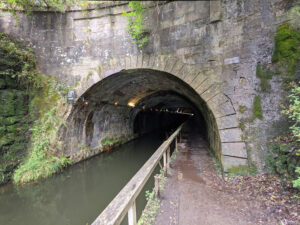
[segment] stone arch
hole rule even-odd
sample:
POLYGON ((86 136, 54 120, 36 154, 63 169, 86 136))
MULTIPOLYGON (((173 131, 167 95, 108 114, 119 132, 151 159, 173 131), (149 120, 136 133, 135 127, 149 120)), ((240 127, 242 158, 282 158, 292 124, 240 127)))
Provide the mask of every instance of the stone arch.
POLYGON ((220 65, 217 65, 215 61, 201 64, 191 65, 182 63, 179 59, 171 57, 167 55, 156 56, 144 54, 130 56, 123 58, 114 58, 105 64, 92 67, 89 65, 84 65, 91 69, 88 75, 82 77, 75 89, 76 93, 79 98, 94 85, 106 78, 122 71, 129 71, 139 69, 149 69, 168 73, 178 78, 193 89, 207 105, 212 115, 210 115, 214 120, 211 125, 214 129, 208 138, 212 149, 220 149, 220 154, 218 157, 222 163, 224 170, 228 171, 229 168, 237 166, 243 166, 248 164, 245 143, 242 136, 242 132, 239 125, 235 110, 231 101, 222 91, 223 85, 221 77, 222 73, 220 65), (209 139, 219 136, 219 141, 215 142, 209 139))

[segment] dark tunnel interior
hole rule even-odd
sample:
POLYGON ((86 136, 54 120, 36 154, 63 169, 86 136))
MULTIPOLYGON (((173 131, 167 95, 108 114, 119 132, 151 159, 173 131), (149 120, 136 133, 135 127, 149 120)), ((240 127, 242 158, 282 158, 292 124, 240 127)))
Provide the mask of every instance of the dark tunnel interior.
POLYGON ((69 118, 70 124, 65 144, 66 154, 73 154, 79 151, 82 146, 86 146, 93 151, 101 151, 104 139, 124 140, 122 143, 126 142, 151 132, 169 132, 169 134, 185 121, 188 121, 183 128, 183 132, 198 134, 205 138, 209 145, 214 149, 220 149, 220 145, 216 123, 212 113, 206 104, 195 90, 177 77, 173 75, 160 71, 145 69, 137 69, 133 70, 123 70, 107 77, 90 87, 83 95, 78 98, 76 103, 69 118))

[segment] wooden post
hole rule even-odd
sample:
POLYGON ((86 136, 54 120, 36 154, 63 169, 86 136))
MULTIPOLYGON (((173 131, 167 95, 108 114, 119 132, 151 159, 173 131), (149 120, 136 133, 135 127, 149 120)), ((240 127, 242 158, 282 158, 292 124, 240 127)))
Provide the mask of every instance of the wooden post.
POLYGON ((179 150, 178 149, 178 137, 176 137, 175 140, 175 151, 179 150))
POLYGON ((164 171, 164 174, 166 174, 167 168, 167 156, 166 151, 164 151, 163 155, 164 169, 163 167, 164 171))
POLYGON ((170 145, 167 150, 167 166, 169 170, 170 167, 170 145))
POLYGON ((130 208, 129 207, 128 214, 128 225, 135 225, 137 224, 136 215, 136 207, 135 200, 130 208))
POLYGON ((155 196, 156 198, 160 196, 159 189, 160 182, 160 178, 159 174, 156 174, 154 177, 155 181, 154 186, 155 196))

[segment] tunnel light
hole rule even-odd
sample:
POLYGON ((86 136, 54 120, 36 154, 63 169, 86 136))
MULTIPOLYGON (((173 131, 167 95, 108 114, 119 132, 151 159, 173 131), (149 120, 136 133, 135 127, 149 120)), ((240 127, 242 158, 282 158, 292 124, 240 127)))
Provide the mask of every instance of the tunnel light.
POLYGON ((118 101, 114 102, 114 105, 117 106, 118 105, 118 101))
POLYGON ((136 105, 132 102, 128 102, 128 106, 134 108, 135 106, 136 105))

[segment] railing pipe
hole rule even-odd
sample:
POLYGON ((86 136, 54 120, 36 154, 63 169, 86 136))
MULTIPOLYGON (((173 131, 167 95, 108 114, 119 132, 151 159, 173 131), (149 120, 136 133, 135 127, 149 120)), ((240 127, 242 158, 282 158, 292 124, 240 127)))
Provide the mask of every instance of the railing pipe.
POLYGON ((96 219, 91 225, 119 225, 122 221, 128 211, 129 225, 136 225, 136 210, 135 201, 137 197, 141 191, 151 175, 160 160, 164 156, 164 168, 167 168, 167 164, 170 160, 169 159, 167 163, 167 156, 166 152, 169 148, 171 143, 177 136, 181 130, 183 125, 182 123, 177 129, 155 152, 142 167, 135 175, 125 186, 96 219))

